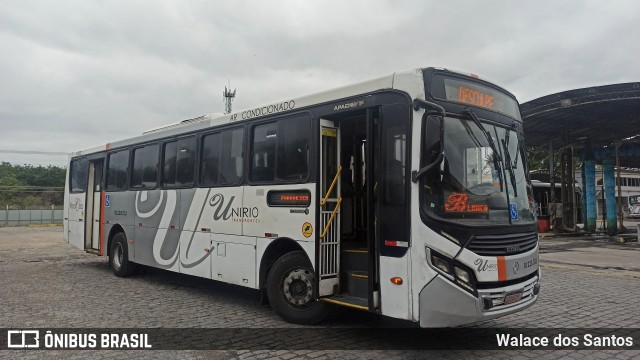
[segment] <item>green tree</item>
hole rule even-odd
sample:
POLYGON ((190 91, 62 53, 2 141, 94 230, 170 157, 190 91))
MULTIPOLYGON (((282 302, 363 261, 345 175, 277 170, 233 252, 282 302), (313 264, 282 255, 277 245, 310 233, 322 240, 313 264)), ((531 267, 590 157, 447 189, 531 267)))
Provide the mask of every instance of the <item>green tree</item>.
POLYGON ((20 183, 14 174, 7 174, 0 177, 0 205, 13 205, 14 200, 19 196, 18 191, 20 183))
POLYGON ((3 161, 0 165, 0 205, 22 206, 41 206, 62 205, 63 199, 63 194, 66 172, 65 168, 54 166, 50 166, 14 165, 3 161))

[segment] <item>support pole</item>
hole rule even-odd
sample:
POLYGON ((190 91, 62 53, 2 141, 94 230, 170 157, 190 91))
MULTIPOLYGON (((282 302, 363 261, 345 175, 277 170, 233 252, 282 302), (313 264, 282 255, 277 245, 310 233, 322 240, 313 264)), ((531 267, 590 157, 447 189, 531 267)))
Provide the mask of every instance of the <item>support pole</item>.
POLYGON ((571 155, 570 163, 570 167, 571 171, 570 176, 570 189, 571 193, 569 198, 571 199, 571 214, 572 216, 571 225, 574 232, 578 231, 577 224, 577 210, 576 187, 576 176, 575 149, 572 144, 571 149, 570 157, 571 155))
POLYGON ((616 216, 616 206, 615 185, 614 158, 608 157, 603 160, 603 163, 605 192, 606 210, 606 215, 607 235, 614 235, 617 233, 616 216))
POLYGON ((585 192, 586 216, 584 228, 585 232, 591 233, 595 233, 596 227, 596 216, 597 218, 596 209, 595 186, 595 158, 590 146, 586 146, 585 151, 584 169, 585 175, 585 192))
POLYGON ((616 151, 616 160, 617 176, 617 180, 618 198, 617 205, 619 221, 619 228, 622 233, 625 229, 623 223, 622 199, 621 190, 621 184, 622 186, 621 177, 621 170, 620 163, 619 150, 620 144, 616 143, 615 147, 616 151))
POLYGON ((561 193, 561 201, 562 207, 561 212, 562 216, 561 223, 561 227, 564 232, 568 228, 567 215, 568 203, 567 194, 567 183, 568 185, 567 176, 567 147, 564 147, 560 150, 559 155, 561 163, 560 165, 561 193))
MULTIPOLYGON (((605 190, 604 186, 601 186, 601 201, 602 207, 601 211, 602 217, 602 225, 601 229, 606 231, 606 209, 605 190)), ((602 176, 603 182, 604 185, 604 171, 602 176)))
POLYGON ((549 144, 549 158, 550 190, 550 194, 548 206, 549 211, 549 215, 550 229, 555 232, 557 231, 555 221, 556 223, 556 205, 555 192, 554 169, 554 155, 553 144, 551 141, 549 144))

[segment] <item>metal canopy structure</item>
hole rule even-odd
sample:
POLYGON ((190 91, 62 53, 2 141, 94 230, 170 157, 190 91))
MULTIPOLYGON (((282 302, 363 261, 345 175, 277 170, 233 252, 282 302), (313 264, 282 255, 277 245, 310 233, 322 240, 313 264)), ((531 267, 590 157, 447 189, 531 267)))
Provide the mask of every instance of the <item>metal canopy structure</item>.
MULTIPOLYGON (((616 143, 631 143, 640 144, 640 95, 640 82, 616 84, 571 90, 545 96, 521 104, 521 110, 527 146, 547 146, 552 142, 554 148, 572 144, 579 149, 589 143, 594 148, 610 146, 616 143)), ((640 167, 640 158, 633 156, 628 156, 621 159, 621 166, 640 167)))
MULTIPOLYGON (((620 167, 640 168, 640 83, 624 83, 571 90, 545 96, 520 105, 527 147, 548 147, 552 155, 557 148, 561 164, 560 169, 561 197, 559 204, 555 198, 554 191, 550 191, 549 214, 554 231, 578 231, 575 189, 575 157, 582 157, 583 190, 584 230, 588 232, 596 232, 595 184, 594 179, 595 161, 603 164, 607 195, 606 218, 602 220, 601 229, 612 235, 616 233, 618 228, 624 229, 620 188, 614 184, 620 182, 620 167), (560 205, 561 221, 556 222, 556 205, 560 205), (613 159, 615 159, 618 180, 614 180, 614 168, 613 159), (619 227, 615 225, 618 215, 619 227), (617 188, 617 196, 613 191, 617 188)), ((552 190, 555 182, 552 156, 550 160, 549 175, 552 190)))

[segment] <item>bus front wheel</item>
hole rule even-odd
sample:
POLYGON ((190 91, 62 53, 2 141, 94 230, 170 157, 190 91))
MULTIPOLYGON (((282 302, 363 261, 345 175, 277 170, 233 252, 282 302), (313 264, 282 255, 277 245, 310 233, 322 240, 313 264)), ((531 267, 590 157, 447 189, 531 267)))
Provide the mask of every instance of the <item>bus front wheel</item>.
POLYGON ((109 259, 110 265, 115 275, 119 277, 126 277, 132 275, 137 269, 137 264, 130 262, 128 258, 128 248, 125 233, 120 232, 115 234, 112 240, 109 259))
POLYGON ((267 280, 267 292, 270 303, 275 312, 288 322, 299 324, 314 324, 324 320, 331 310, 328 304, 318 300, 314 288, 315 280, 312 267, 307 258, 304 251, 295 251, 284 255, 277 260, 269 272, 267 280))

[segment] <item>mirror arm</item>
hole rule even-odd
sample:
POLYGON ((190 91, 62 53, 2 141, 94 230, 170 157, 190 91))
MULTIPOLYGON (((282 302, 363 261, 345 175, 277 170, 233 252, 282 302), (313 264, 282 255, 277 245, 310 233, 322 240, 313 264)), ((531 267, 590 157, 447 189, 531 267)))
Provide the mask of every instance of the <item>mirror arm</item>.
POLYGON ((424 167, 419 170, 413 170, 411 174, 411 179, 413 183, 416 183, 423 175, 429 171, 434 167, 438 165, 443 161, 444 156, 445 155, 441 152, 434 162, 424 167))
POLYGON ((413 107, 414 111, 418 111, 421 108, 425 109, 436 110, 440 115, 444 117, 446 112, 445 113, 445 109, 441 106, 437 104, 424 100, 417 98, 413 100, 413 107))

